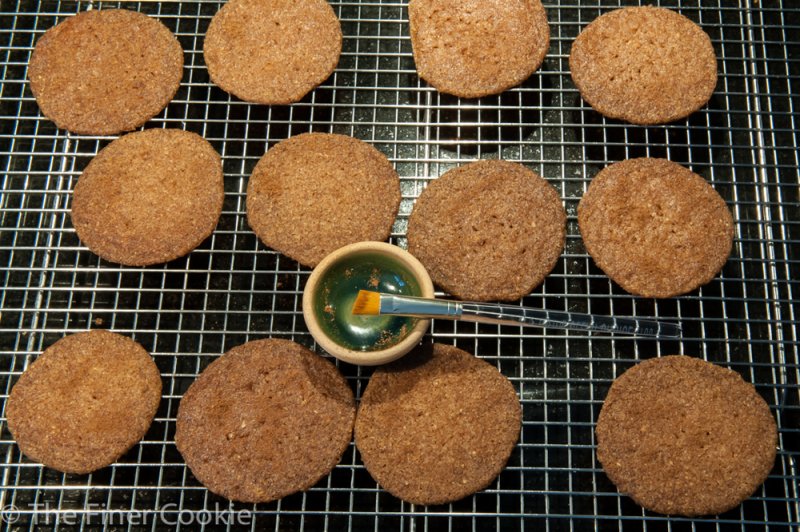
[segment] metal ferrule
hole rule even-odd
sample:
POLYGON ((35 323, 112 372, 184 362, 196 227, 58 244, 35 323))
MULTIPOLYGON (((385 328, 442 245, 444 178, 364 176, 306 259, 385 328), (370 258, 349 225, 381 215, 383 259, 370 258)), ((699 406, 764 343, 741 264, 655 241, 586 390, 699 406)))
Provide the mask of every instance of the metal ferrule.
POLYGON ((460 303, 453 301, 429 299, 407 296, 401 296, 386 294, 380 294, 380 314, 410 316, 426 318, 443 318, 456 319, 460 317, 462 312, 460 303))

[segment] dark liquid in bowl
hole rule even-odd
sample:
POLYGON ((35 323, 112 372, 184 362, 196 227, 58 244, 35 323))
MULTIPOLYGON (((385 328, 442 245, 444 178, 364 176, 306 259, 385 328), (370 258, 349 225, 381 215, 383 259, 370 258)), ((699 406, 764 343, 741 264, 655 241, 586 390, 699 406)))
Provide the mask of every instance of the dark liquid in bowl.
POLYGON ((385 349, 396 344, 406 337, 417 323, 417 319, 399 316, 374 316, 352 315, 352 308, 359 291, 363 289, 379 292, 415 296, 422 295, 420 287, 409 270, 399 261, 376 253, 366 252, 347 258, 331 267, 320 280, 313 307, 319 324, 325 334, 341 346, 357 351, 373 351, 385 349))

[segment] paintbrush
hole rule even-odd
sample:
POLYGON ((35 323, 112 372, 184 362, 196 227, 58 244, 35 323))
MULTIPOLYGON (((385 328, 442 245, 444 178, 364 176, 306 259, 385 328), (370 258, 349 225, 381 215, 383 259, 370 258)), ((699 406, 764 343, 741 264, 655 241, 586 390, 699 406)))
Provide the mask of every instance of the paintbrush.
POLYGON ((428 318, 459 320, 484 323, 564 329, 573 329, 661 338, 678 338, 681 334, 681 328, 679 324, 630 317, 600 316, 588 314, 540 309, 489 303, 469 302, 394 295, 364 290, 360 290, 353 306, 352 313, 356 315, 395 315, 428 318))

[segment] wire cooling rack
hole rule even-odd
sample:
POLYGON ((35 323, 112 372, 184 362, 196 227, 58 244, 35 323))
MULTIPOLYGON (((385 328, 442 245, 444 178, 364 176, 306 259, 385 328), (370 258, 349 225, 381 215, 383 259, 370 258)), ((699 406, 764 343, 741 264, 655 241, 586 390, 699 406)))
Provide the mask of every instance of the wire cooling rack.
MULTIPOLYGON (((659 127, 638 127, 604 119, 582 102, 568 74, 569 45, 585 25, 607 9, 637 2, 545 0, 552 33, 551 48, 542 68, 521 86, 494 97, 466 101, 437 93, 414 74, 405 2, 331 0, 344 32, 343 55, 334 75, 297 105, 271 107, 242 103, 210 84, 202 54, 203 36, 220 1, 109 2, 2 0, 0 18, 2 199, 0 205, 0 398, 4 403, 13 384, 35 356, 65 334, 101 327, 134 337, 152 353, 164 379, 163 401, 150 431, 120 462, 88 476, 63 475, 26 460, 20 453, 0 416, 0 503, 5 530, 81 527, 87 529, 322 529, 402 529, 657 530, 797 529, 799 516, 798 295, 799 255, 797 117, 800 50, 800 11, 790 0, 653 0, 695 19, 710 34, 719 59, 719 84, 709 106, 681 122, 659 127), (686 335, 681 341, 636 340, 569 332, 435 321, 428 339, 456 345, 489 361, 511 379, 522 401, 524 418, 520 441, 506 469, 488 489, 455 504, 433 507, 409 506, 381 490, 368 475, 352 443, 333 472, 310 490, 270 504, 232 504, 207 492, 191 475, 174 445, 175 415, 182 394, 207 363, 232 346, 263 337, 286 337, 316 349, 301 316, 301 293, 310 271, 262 245, 247 226, 245 212, 246 180, 260 156, 278 141, 308 131, 344 133, 369 142, 388 156, 401 176, 403 200, 391 239, 403 247, 409 212, 426 183, 453 167, 482 157, 519 161, 546 177, 559 191, 568 212, 567 246, 552 275, 521 303, 553 309, 679 319, 686 335), (186 53, 183 83, 173 103, 146 126, 182 128, 204 135, 223 156, 226 194, 218 230, 191 255, 162 266, 130 269, 102 261, 80 244, 69 219, 71 192, 84 166, 111 138, 68 135, 40 115, 25 76, 33 45, 46 29, 79 11, 114 7, 138 10, 158 18, 177 35, 186 53), (730 367, 755 384, 778 420, 780 449, 770 478, 740 507, 718 517, 692 520, 666 517, 644 511, 614 489, 595 457, 594 423, 612 379, 639 360, 674 353, 690 354, 730 367), (693 294, 661 301, 633 298, 607 279, 586 254, 577 228, 576 207, 591 178, 608 163, 639 156, 669 157, 707 178, 727 201, 737 224, 733 253, 719 277, 693 294)), ((372 370, 339 363, 358 398, 372 370)))

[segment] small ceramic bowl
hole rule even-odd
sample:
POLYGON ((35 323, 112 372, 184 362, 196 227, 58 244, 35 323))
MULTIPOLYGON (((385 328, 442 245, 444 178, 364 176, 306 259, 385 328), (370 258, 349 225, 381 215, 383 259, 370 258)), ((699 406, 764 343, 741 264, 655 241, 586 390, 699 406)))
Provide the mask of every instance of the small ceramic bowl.
POLYGON ((431 320, 394 316, 357 316, 352 314, 352 307, 359 290, 364 290, 432 298, 434 294, 433 284, 427 272, 419 261, 405 250, 383 242, 361 242, 340 248, 323 259, 313 271, 305 286, 302 305, 304 318, 311 334, 319 345, 334 357, 353 364, 376 365, 387 363, 401 357, 417 345, 428 328, 431 320))

